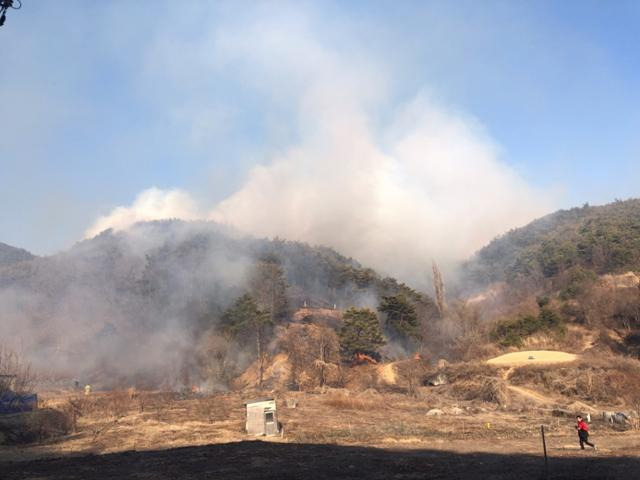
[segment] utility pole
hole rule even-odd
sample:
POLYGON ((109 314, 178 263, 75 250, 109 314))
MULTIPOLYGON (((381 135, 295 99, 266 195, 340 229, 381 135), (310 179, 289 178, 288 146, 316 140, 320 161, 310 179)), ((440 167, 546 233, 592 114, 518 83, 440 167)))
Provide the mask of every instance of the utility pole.
POLYGON ((0 0, 0 26, 3 26, 6 20, 6 13, 8 9, 13 9, 17 10, 21 8, 22 4, 21 0, 0 0))

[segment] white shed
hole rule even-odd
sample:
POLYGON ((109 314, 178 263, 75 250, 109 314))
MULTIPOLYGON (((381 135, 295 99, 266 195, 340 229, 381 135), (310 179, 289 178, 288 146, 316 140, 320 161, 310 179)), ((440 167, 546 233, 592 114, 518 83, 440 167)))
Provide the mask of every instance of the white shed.
POLYGON ((265 398, 246 402, 246 428, 247 434, 254 435, 275 435, 279 433, 279 429, 278 424, 275 399, 270 398, 265 398))

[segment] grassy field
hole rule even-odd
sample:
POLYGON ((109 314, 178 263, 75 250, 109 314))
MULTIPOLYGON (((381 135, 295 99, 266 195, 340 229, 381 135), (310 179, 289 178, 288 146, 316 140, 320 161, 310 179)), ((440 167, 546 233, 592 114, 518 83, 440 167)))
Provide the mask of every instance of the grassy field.
POLYGON ((599 421, 592 422, 592 438, 599 450, 579 450, 572 419, 544 406, 528 405, 525 397, 507 407, 473 401, 452 402, 437 394, 437 389, 421 388, 417 397, 392 392, 382 393, 371 389, 356 393, 338 389, 315 393, 291 392, 275 395, 284 432, 282 437, 262 437, 260 443, 245 434, 243 402, 259 394, 249 392, 202 396, 154 392, 118 392, 96 393, 87 398, 61 393, 44 395, 44 402, 50 407, 62 409, 72 402, 79 407, 75 432, 55 441, 35 445, 0 448, 0 471, 3 479, 41 478, 179 478, 166 473, 176 465, 182 465, 181 478, 467 478, 524 478, 538 478, 543 460, 539 425, 545 425, 550 464, 556 478, 635 478, 639 472, 640 434, 637 430, 618 431, 599 421))

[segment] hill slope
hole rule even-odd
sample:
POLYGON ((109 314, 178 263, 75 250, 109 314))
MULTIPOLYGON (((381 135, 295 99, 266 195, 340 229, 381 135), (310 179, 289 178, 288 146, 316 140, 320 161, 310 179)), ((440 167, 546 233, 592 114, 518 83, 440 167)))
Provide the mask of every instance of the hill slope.
POLYGON ((537 280, 556 276, 573 267, 582 267, 598 274, 617 273, 633 270, 640 270, 640 198, 593 207, 586 205, 582 207, 559 211, 539 219, 524 227, 513 230, 494 240, 478 252, 463 268, 467 285, 482 287, 495 282, 523 279, 537 280))
POLYGON ((80 242, 68 251, 48 257, 36 257, 0 266, 0 336, 22 346, 37 366, 52 366, 79 375, 98 370, 112 377, 165 373, 173 377, 183 364, 185 351, 192 351, 203 334, 217 325, 224 310, 247 289, 248 278, 257 261, 268 256, 280 262, 289 287, 287 293, 290 306, 297 309, 305 302, 312 306, 345 308, 349 306, 376 306, 380 295, 402 292, 415 299, 421 298, 411 289, 327 248, 310 246, 303 243, 243 237, 211 222, 160 221, 139 224, 124 232, 107 231, 90 240, 80 242))
POLYGON ((13 247, 4 243, 0 242, 0 267, 10 265, 35 258, 31 253, 23 249, 13 247))

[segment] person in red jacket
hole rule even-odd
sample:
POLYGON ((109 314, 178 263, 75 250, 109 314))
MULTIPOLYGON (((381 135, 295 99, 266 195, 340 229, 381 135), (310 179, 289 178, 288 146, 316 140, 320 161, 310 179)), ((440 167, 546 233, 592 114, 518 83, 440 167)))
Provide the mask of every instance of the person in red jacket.
POLYGON ((584 444, 588 445, 595 449, 596 448, 594 444, 588 441, 589 433, 588 431, 589 429, 588 425, 579 414, 576 418, 577 418, 577 423, 576 428, 578 432, 580 446, 584 451, 584 444))

